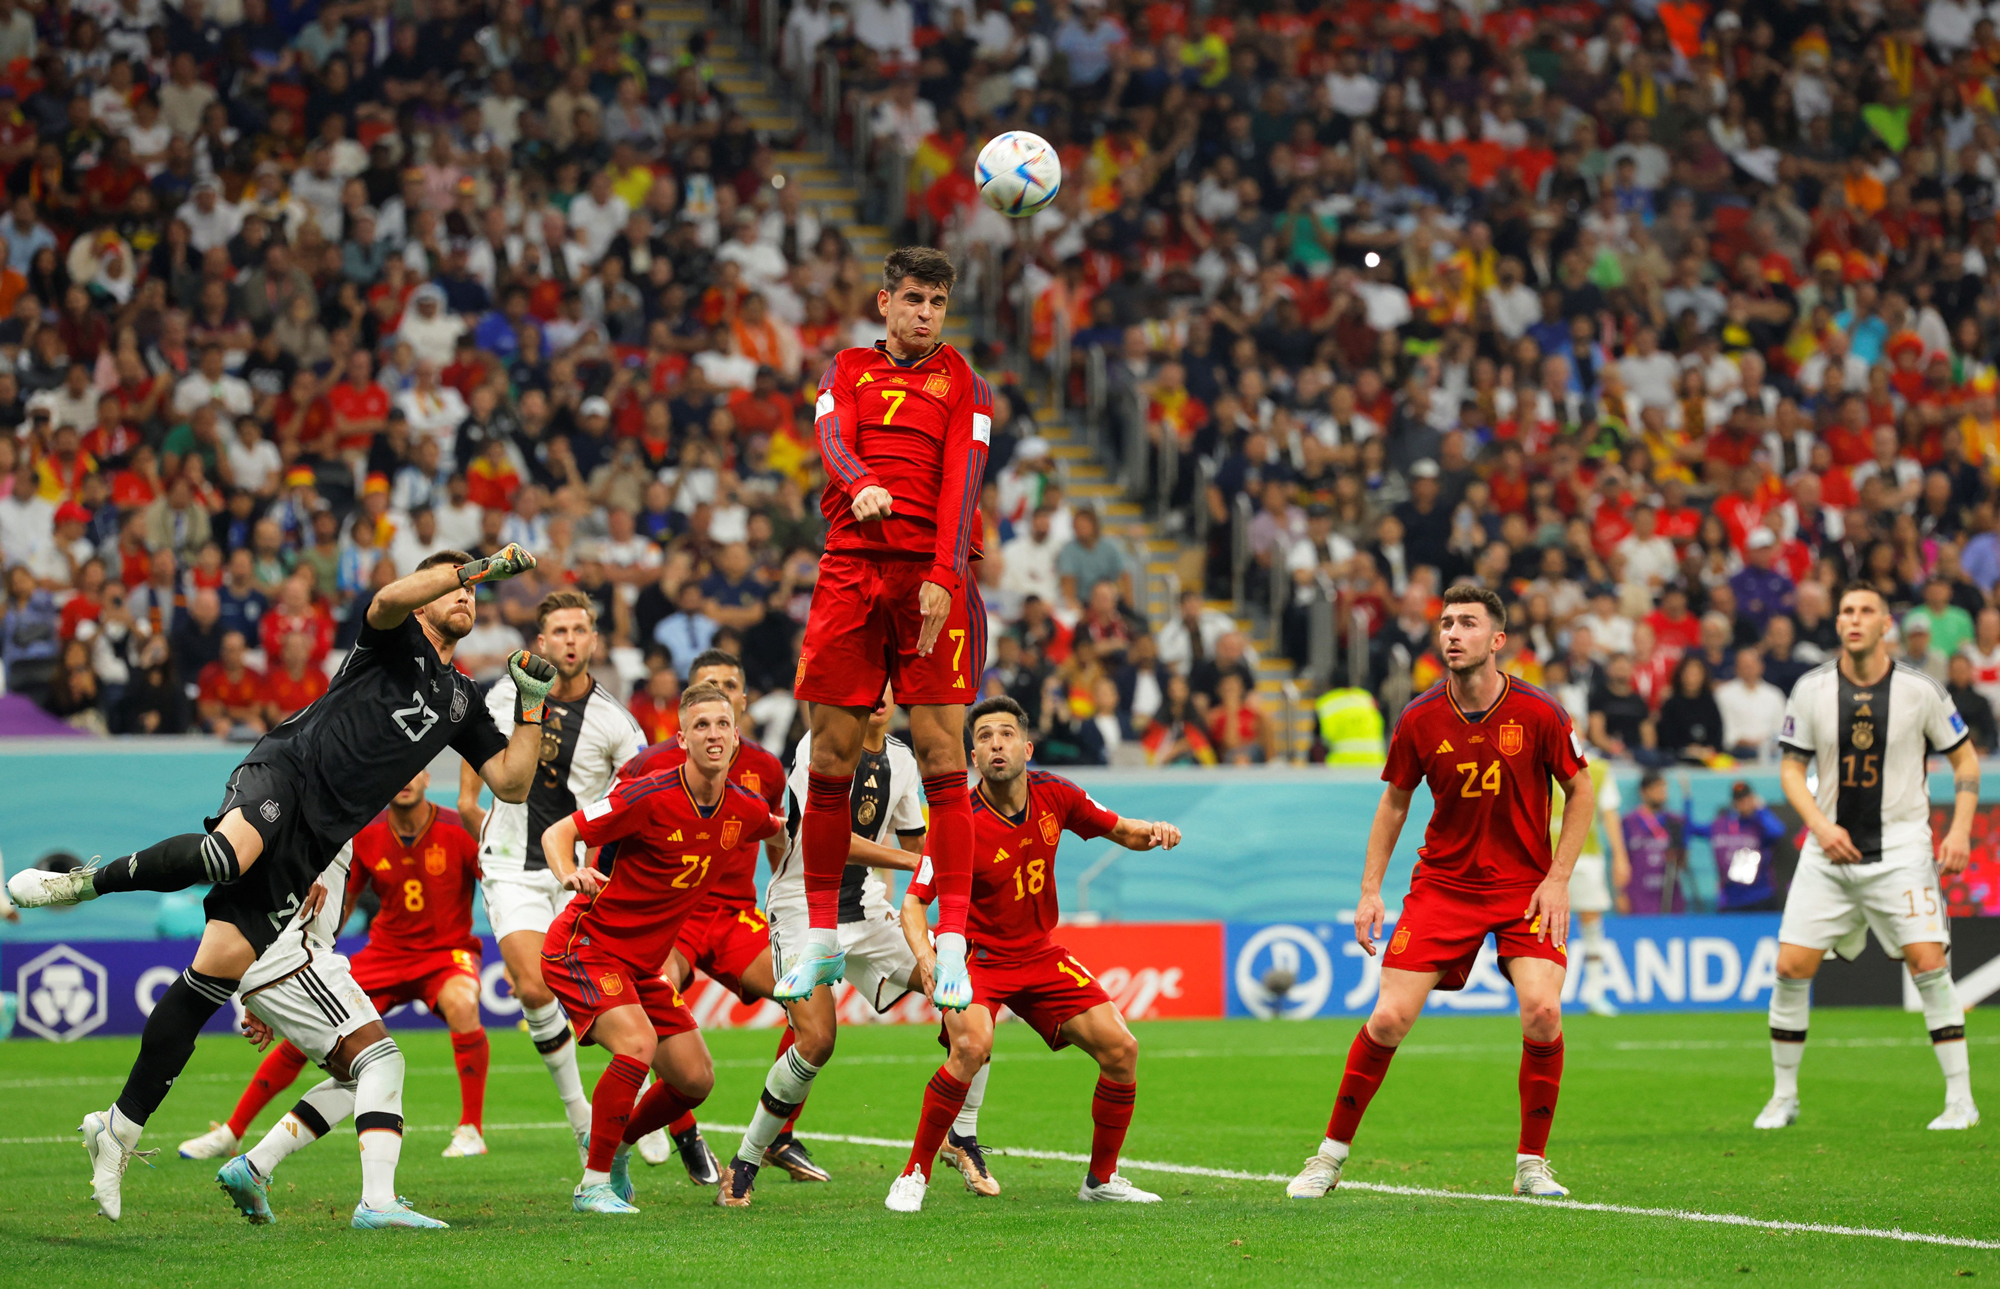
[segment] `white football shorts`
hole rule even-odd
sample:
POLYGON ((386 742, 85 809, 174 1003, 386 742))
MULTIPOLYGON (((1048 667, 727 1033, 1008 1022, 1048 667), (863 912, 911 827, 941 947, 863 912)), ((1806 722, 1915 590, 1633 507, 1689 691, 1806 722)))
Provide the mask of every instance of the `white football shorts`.
POLYGON ((1859 954, 1870 930, 1888 957, 1901 959, 1904 945, 1929 942, 1950 945, 1949 919, 1929 845, 1895 848, 1874 864, 1838 865, 1827 862, 1809 840, 1787 893, 1779 937, 1781 942, 1830 951, 1849 961, 1859 954))
POLYGON ((256 985, 246 978, 240 997, 244 1007, 323 1067, 330 1053, 348 1036, 381 1017, 353 978, 345 955, 318 950, 276 980, 256 985))
MULTIPOLYGON (((902 932, 899 920, 892 911, 884 910, 861 921, 844 922, 838 927, 840 946, 846 955, 845 979, 878 1013, 886 1011, 907 992, 917 962, 902 932)), ((809 921, 803 906, 795 911, 786 909, 770 919, 769 930, 774 976, 782 979, 790 964, 786 945, 802 953, 809 939, 809 921)))
POLYGON ((1584 854, 1579 856, 1568 884, 1568 894, 1572 911, 1578 913, 1607 913, 1613 908, 1613 898, 1607 874, 1608 866, 1606 857, 1600 854, 1584 854))
POLYGON ((563 887, 552 872, 544 870, 482 876, 481 886, 495 939, 504 939, 513 932, 528 931, 542 936, 575 893, 563 887))

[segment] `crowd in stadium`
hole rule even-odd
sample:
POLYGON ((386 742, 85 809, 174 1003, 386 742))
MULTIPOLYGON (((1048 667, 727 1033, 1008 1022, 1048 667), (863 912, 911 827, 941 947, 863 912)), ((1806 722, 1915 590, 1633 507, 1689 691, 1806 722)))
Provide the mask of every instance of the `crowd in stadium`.
MULTIPOLYGON (((1428 686, 1435 594, 1459 579, 1494 586, 1512 606, 1507 670, 1559 693, 1603 752, 1655 764, 1766 752, 1791 682, 1835 649, 1828 588, 1865 578, 1897 609, 1904 655, 1947 683, 1987 751, 2000 698, 2000 511, 1996 511, 2000 29, 1973 3, 1390 3, 795 0, 775 44, 793 85, 835 62, 847 112, 904 182, 896 233, 998 254, 1029 351, 1080 416, 1089 351, 1104 351, 1111 448, 1128 432, 1177 449, 1160 489, 1172 533, 1206 533, 1209 596, 1226 592, 1239 535, 1257 570, 1287 570, 1297 596, 1277 613, 1277 647, 1301 662, 1313 602, 1367 623, 1371 689, 1428 686), (982 139, 1018 126, 1053 142, 1067 174, 1059 199, 1018 230, 978 203, 971 166, 982 139)), ((6 684, 72 724, 106 732, 256 734, 321 693, 372 592, 432 550, 528 546, 542 566, 485 601, 463 665, 490 679, 550 588, 575 584, 598 600, 612 683, 655 738, 671 731, 681 671, 706 646, 740 650, 779 740, 822 528, 810 389, 833 350, 880 335, 873 278, 713 81, 701 37, 666 49, 631 6, 428 0, 289 6, 266 0, 0 0, 0 244, 0 532, 6 684)), ((1263 759, 1275 746, 1246 639, 1194 589, 1156 635, 1134 612, 1135 561, 1063 484, 1024 398, 999 383, 980 575, 996 622, 987 685, 1024 701, 1051 760, 1209 763, 1263 759)))

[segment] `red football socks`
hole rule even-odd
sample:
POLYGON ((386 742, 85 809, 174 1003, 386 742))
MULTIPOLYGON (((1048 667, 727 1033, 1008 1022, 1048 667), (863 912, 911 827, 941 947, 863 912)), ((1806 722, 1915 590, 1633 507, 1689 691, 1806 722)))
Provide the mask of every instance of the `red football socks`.
POLYGON ((1563 1065, 1564 1043, 1559 1034, 1553 1041, 1546 1043, 1524 1041, 1519 1077, 1519 1089, 1521 1109, 1521 1132, 1518 1149, 1519 1154, 1545 1156, 1558 1099, 1563 1065))
POLYGON ((692 1108, 699 1103, 665 1081, 657 1081, 638 1102, 624 1131, 623 1140, 627 1143, 636 1143, 641 1137, 665 1125, 671 1134, 676 1135, 696 1126, 692 1108))
POLYGON ((1133 1114, 1136 1097, 1136 1083, 1117 1083, 1101 1075, 1094 1088, 1091 1111, 1093 1130, 1089 1177, 1100 1184, 1108 1180, 1116 1170, 1119 1155, 1133 1114))
MULTIPOLYGON (((635 1058, 621 1054, 614 1056, 595 1086, 592 1098, 592 1115, 587 1168, 595 1172, 609 1172, 616 1151, 633 1116, 635 1101, 648 1072, 648 1067, 635 1058)), ((660 1083, 654 1090, 668 1086, 660 1083)))
POLYGON ((955 772, 924 779, 924 787, 929 813, 928 851, 934 868, 933 888, 936 894, 939 913, 937 932, 963 934, 969 906, 972 876, 973 827, 970 800, 965 773, 955 772))
POLYGON ((1376 1042, 1369 1034, 1364 1023, 1351 1046, 1327 1132, 1327 1138, 1340 1143, 1351 1143, 1362 1117, 1385 1075, 1396 1049, 1376 1042))
POLYGON ((451 1039, 461 1094, 461 1123, 479 1127, 483 1121, 483 1109, 490 1055, 490 1046, 484 1028, 466 1033, 452 1033, 451 1039))
POLYGON ((927 1182, 931 1175, 932 1166, 950 1128, 962 1107, 969 1085, 954 1078, 942 1066, 934 1075, 926 1087, 919 1124, 904 1176, 912 1169, 918 1169, 927 1182))
POLYGON ((839 891, 850 848, 852 829, 850 811, 851 775, 832 776, 809 771, 807 796, 800 827, 804 882, 810 928, 837 931, 839 891))
POLYGON ((295 1081, 309 1059, 287 1039, 269 1051, 243 1092, 227 1126, 240 1143, 256 1116, 274 1099, 295 1081))

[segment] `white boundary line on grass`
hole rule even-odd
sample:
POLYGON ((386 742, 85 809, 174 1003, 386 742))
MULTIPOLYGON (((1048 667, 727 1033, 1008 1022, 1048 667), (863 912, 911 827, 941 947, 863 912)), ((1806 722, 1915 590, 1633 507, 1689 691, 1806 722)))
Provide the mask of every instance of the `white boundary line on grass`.
MULTIPOLYGON (((1523 1205, 1535 1208, 1665 1219, 1674 1221, 1790 1232, 1870 1238, 1906 1243, 2000 1251, 2000 1241, 1922 1232, 1752 1218, 1747 1215, 1563 1200, 1343 1180, 1340 1189, 1392 1196, 1523 1205)), ((1291 1181, 1290 1176, 1129 1158, 1119 1161, 1122 1169, 1218 1179, 1282 1184, 1291 1181)), ((808 1131, 794 1133, 805 1140, 898 1150, 911 1149, 912 1140, 808 1131)), ((990 1155, 1088 1164, 1089 1154, 1016 1147, 988 1147, 990 1155)), ((570 1131, 567 1122, 485 1124, 484 1132, 523 1131, 570 1131)), ((0 1138, 0 1145, 76 1144, 79 1139, 73 1134, 60 1136, 0 1138)), ((747 1126, 713 1122, 702 1125, 718 1133, 745 1132, 747 1126)), ((454 1130, 441 1125, 410 1125, 405 1132, 444 1132, 454 1130)))

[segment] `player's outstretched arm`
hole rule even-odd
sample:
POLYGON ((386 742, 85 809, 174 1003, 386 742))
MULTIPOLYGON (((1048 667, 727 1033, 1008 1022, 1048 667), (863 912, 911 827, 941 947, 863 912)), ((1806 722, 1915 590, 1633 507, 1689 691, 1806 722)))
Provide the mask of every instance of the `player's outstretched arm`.
POLYGON ((473 586, 482 582, 504 580, 535 567, 534 557, 519 545, 511 543, 496 554, 458 566, 440 565, 415 571, 383 587, 370 602, 366 615, 367 624, 385 631, 399 625, 415 610, 463 586, 473 586))
POLYGON ((930 938, 928 920, 928 903, 916 894, 906 893, 900 912, 902 929, 916 962, 910 987, 920 995, 928 996, 931 990, 935 961, 935 951, 930 938))
POLYGON ((915 873, 920 866, 921 852, 914 853, 901 848, 891 848, 869 840, 858 834, 852 834, 847 864, 915 873))
POLYGON ((1360 894, 1355 913, 1355 933, 1357 941, 1371 957, 1376 954, 1376 939, 1381 933, 1387 910, 1381 897, 1381 888, 1394 847, 1406 822, 1413 791, 1391 784, 1385 788, 1372 822, 1366 852, 1360 894))
POLYGON ((1154 849, 1172 849, 1181 842, 1181 832, 1177 826, 1166 822, 1155 822, 1121 817, 1108 835, 1116 844, 1133 851, 1148 851, 1154 849))
POLYGON ((1821 848, 1823 854, 1833 864, 1859 863, 1863 856, 1845 829, 1825 816, 1807 785, 1807 766, 1810 758, 1787 746, 1780 767, 1780 781, 1784 795, 1821 848))
POLYGON ((519 649, 507 657, 508 676, 515 686, 516 703, 515 724, 507 745, 479 768, 479 776, 491 787, 497 800, 518 804, 526 800, 541 758, 541 732, 546 696, 557 678, 556 668, 549 661, 519 649))
POLYGON ((1954 808, 1952 822, 1940 848, 1937 866, 1946 874, 1962 873, 1970 862, 1970 833, 1979 802, 1980 770, 1977 751, 1970 740, 1965 740, 1947 754, 1953 772, 1954 808))
POLYGON ((482 835, 486 812, 479 802, 485 784, 478 771, 461 760, 460 771, 460 787, 457 803, 457 809, 467 830, 477 839, 482 835))
POLYGON ((565 815, 549 826, 542 835, 543 853, 550 871, 565 889, 589 895, 602 888, 609 878, 597 868, 578 868, 574 861, 575 847, 580 835, 573 816, 565 815))

